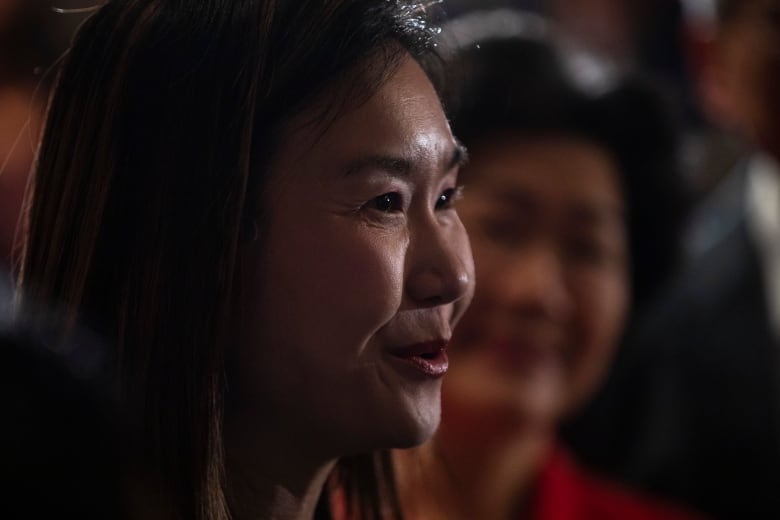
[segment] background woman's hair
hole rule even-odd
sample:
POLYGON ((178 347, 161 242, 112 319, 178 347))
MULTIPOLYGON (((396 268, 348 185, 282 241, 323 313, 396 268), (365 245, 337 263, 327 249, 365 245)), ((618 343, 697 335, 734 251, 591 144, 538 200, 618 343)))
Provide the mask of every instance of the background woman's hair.
POLYGON ((532 137, 565 136, 585 139, 606 150, 615 162, 626 202, 633 302, 635 308, 649 301, 677 266, 679 253, 679 231, 685 201, 678 169, 678 140, 677 123, 664 95, 643 78, 626 76, 610 78, 594 87, 584 87, 564 55, 547 35, 524 35, 485 37, 449 52, 447 67, 450 88, 445 88, 445 102, 454 134, 468 146, 507 133, 532 137))
POLYGON ((171 518, 215 520, 228 518, 222 438, 226 346, 231 344, 238 288, 234 282, 244 223, 260 215, 269 161, 290 117, 316 105, 311 124, 327 124, 346 104, 365 100, 391 73, 405 51, 423 60, 432 32, 421 6, 397 0, 112 0, 83 24, 60 70, 41 145, 28 216, 28 229, 20 276, 28 309, 35 302, 57 306, 71 323, 80 318, 113 343, 116 366, 116 390, 128 436, 126 450, 129 461, 143 460, 139 473, 149 483, 143 497, 171 518))

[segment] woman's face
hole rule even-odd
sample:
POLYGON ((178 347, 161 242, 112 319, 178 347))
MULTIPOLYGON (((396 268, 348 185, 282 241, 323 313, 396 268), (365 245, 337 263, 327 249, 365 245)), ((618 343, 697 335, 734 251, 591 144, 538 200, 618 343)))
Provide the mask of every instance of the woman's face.
POLYGON ((466 195, 458 209, 472 240, 478 283, 472 305, 463 319, 451 346, 452 368, 444 384, 444 425, 451 426, 461 420, 464 426, 515 431, 518 426, 548 429, 567 411, 588 397, 605 370, 623 323, 627 305, 627 257, 622 198, 613 163, 602 149, 585 141, 555 137, 530 140, 517 137, 506 137, 474 146, 466 175, 466 195))
POLYGON ((445 347, 473 292, 473 263, 466 233, 454 208, 461 151, 451 134, 437 96, 422 69, 408 56, 393 75, 367 102, 349 110, 325 130, 307 124, 304 115, 291 123, 272 167, 272 176, 265 200, 270 218, 267 228, 248 256, 247 269, 252 271, 239 360, 239 391, 248 413, 257 414, 292 441, 337 455, 383 447, 406 446, 422 442, 433 433, 439 422, 441 377, 447 368, 445 347))

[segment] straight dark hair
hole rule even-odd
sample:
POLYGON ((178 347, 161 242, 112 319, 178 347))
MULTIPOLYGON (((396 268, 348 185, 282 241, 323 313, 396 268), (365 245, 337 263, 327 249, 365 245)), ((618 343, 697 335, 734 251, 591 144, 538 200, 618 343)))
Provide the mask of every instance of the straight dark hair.
POLYGON ((115 389, 126 434, 123 440, 128 461, 143 461, 131 470, 146 484, 140 495, 168 518, 216 520, 231 516, 225 492, 222 426, 226 382, 225 349, 231 342, 237 297, 237 258, 243 241, 263 210, 263 191, 268 175, 267 167, 291 117, 311 107, 313 124, 325 124, 349 103, 366 99, 391 73, 405 52, 424 62, 432 32, 421 5, 395 0, 110 0, 83 24, 62 66, 50 104, 29 203, 28 222, 20 275, 24 306, 30 313, 38 303, 58 308, 70 324, 80 320, 104 335, 113 346, 115 389))

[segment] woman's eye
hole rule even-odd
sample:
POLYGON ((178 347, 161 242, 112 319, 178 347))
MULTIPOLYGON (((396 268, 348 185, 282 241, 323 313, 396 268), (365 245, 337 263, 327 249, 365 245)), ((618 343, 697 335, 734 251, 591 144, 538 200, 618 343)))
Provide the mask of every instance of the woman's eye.
POLYGON ((391 193, 386 193, 372 199, 366 204, 366 207, 380 212, 387 213, 399 212, 403 210, 403 203, 401 195, 398 193, 393 192, 391 193))
POLYGON ((455 201, 459 200, 462 196, 462 189, 459 187, 455 188, 450 188, 444 191, 437 199, 435 205, 435 209, 439 210, 442 209, 450 209, 453 205, 455 201))
POLYGON ((486 219, 482 224, 482 231, 487 238, 495 244, 508 248, 512 248, 521 246, 527 238, 527 231, 520 225, 516 222, 510 219, 486 219))

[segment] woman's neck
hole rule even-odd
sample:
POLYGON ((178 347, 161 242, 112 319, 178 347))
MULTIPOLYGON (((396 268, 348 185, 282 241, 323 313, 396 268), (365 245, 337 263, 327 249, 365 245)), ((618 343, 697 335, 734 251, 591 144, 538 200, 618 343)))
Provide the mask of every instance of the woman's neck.
POLYGON ((395 452, 394 458, 399 484, 399 492, 405 517, 411 520, 422 519, 461 519, 476 518, 513 519, 522 518, 529 505, 532 488, 551 447, 553 436, 550 431, 525 431, 499 437, 464 439, 460 432, 449 431, 443 424, 435 438, 419 448, 395 452))
POLYGON ((229 467, 229 500, 233 519, 238 520, 312 520, 314 513, 325 482, 332 465, 327 465, 305 476, 301 475, 295 477, 296 482, 289 481, 277 474, 272 476, 269 471, 246 468, 238 469, 229 467))
POLYGON ((269 432, 263 432, 242 424, 243 428, 225 426, 228 496, 232 517, 236 520, 311 520, 326 480, 336 461, 314 456, 301 448, 305 443, 288 442, 292 439, 281 439, 269 432))

